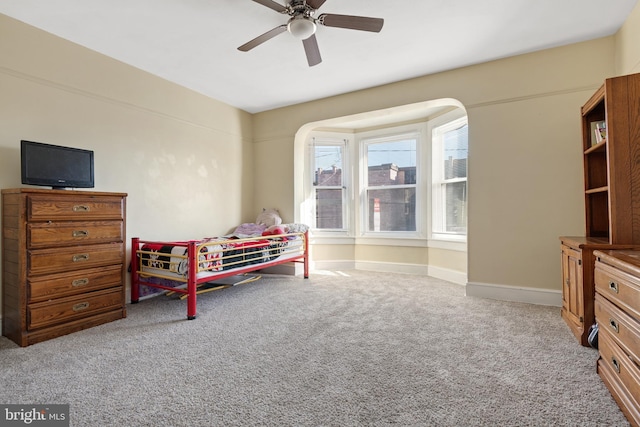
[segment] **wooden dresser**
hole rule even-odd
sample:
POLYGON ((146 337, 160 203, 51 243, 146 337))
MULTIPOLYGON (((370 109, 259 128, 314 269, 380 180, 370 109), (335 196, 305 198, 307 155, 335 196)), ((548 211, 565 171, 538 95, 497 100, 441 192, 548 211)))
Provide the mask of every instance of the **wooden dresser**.
POLYGON ((86 191, 19 188, 2 190, 2 334, 21 346, 25 346, 126 317, 125 298, 125 266, 126 194, 86 191))
POLYGON ((597 365, 598 373, 610 391, 623 412, 632 425, 640 426, 640 251, 624 250, 614 250, 610 251, 595 251, 595 314, 599 329, 598 338, 599 359, 597 365))

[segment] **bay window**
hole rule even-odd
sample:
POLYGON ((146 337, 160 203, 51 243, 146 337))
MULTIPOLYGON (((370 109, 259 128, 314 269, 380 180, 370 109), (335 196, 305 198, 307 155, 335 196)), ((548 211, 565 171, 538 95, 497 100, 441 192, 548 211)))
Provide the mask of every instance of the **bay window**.
POLYGON ((444 245, 463 243, 466 239, 468 132, 467 118, 460 109, 420 123, 366 130, 351 130, 331 132, 312 132, 307 142, 307 179, 304 185, 307 195, 305 201, 306 221, 312 225, 315 237, 341 236, 350 239, 363 239, 376 244, 403 244, 396 239, 409 239, 427 241, 445 240, 444 245))

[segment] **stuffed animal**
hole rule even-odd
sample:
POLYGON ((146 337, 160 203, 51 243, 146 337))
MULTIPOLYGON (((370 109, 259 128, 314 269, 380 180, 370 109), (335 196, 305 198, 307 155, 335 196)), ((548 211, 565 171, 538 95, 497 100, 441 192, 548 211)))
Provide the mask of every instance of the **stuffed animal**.
POLYGON ((282 220, 277 209, 265 209, 263 208, 262 212, 258 216, 256 220, 256 224, 262 224, 268 227, 281 224, 282 220))

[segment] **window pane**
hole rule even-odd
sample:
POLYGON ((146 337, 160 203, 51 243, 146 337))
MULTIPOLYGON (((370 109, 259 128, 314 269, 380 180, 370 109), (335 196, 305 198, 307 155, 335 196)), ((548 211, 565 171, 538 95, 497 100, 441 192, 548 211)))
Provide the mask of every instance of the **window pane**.
POLYGON ((314 185, 319 186, 342 186, 342 173, 343 165, 342 146, 334 145, 328 145, 326 146, 314 146, 314 156, 315 168, 314 185))
POLYGON ((468 142, 468 126, 465 125, 457 129, 449 131, 443 134, 444 166, 444 179, 463 178, 467 176, 468 142))
POLYGON ((368 182, 369 187, 374 186, 416 184, 416 139, 403 140, 390 142, 372 143, 367 144, 368 182))
POLYGON ((446 232, 460 234, 466 234, 467 230, 466 217, 466 181, 459 182, 444 184, 446 208, 446 220, 445 228, 446 232))
POLYGON ((343 225, 342 216, 342 189, 316 189, 316 227, 320 229, 342 229, 343 225))
POLYGON ((368 220, 368 231, 416 231, 416 188, 391 188, 393 189, 369 190, 367 192, 369 217, 368 220))

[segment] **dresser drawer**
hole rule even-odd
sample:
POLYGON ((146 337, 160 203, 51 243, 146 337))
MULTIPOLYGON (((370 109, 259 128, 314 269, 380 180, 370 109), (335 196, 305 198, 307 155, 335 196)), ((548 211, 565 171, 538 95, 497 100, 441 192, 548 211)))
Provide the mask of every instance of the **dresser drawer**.
POLYGON ((36 277, 28 279, 28 298, 29 302, 39 302, 98 290, 108 288, 122 286, 122 269, 120 265, 82 270, 73 273, 53 274, 42 277, 36 277))
POLYGON ((81 244, 90 244, 114 242, 123 242, 123 221, 79 221, 77 222, 59 222, 31 223, 27 225, 27 242, 31 248, 36 248, 62 246, 81 244))
POLYGON ((69 271, 77 271, 83 269, 117 264, 122 266, 124 253, 124 247, 122 243, 81 246, 55 249, 39 249, 27 251, 27 257, 28 275, 31 280, 36 275, 69 271))
POLYGON ((627 357, 623 351, 612 339, 607 329, 604 329, 601 334, 599 331, 598 346, 602 364, 606 364, 616 381, 623 384, 629 395, 637 405, 640 400, 640 368, 627 357))
POLYGON ((121 308, 123 308, 122 287, 113 289, 87 293, 82 295, 54 300, 41 303, 37 303, 28 305, 28 329, 35 329, 71 321, 77 319, 90 316, 98 313, 121 308))
POLYGON ((106 197, 76 196, 72 198, 59 196, 37 195, 30 195, 27 201, 27 217, 29 221, 68 220, 99 219, 122 219, 124 215, 124 202, 122 198, 116 197, 106 197))
POLYGON ((597 261, 595 265, 594 279, 596 291, 612 302, 633 317, 640 319, 640 280, 633 276, 601 262, 597 261))
POLYGON ((640 363, 640 324, 606 299, 599 294, 596 294, 595 301, 595 311, 596 319, 600 330, 607 329, 611 338, 629 355, 629 357, 637 363, 640 363))

